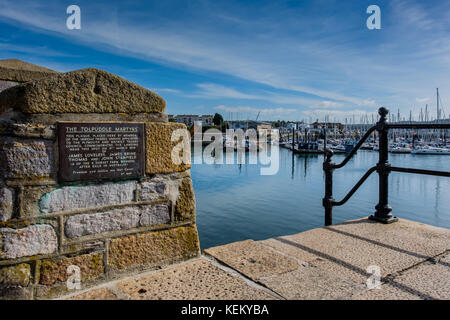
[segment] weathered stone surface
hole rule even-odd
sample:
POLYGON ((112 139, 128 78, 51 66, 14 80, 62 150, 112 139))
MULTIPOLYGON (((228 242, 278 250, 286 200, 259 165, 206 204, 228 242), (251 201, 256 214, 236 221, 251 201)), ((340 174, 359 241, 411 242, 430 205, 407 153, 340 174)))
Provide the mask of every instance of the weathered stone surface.
POLYGON ((20 264, 15 266, 0 268, 0 286, 21 286, 25 287, 29 284, 31 275, 31 269, 29 264, 20 264))
POLYGON ((145 206, 141 212, 140 222, 140 226, 150 226, 155 225, 166 224, 170 222, 170 215, 169 206, 166 204, 157 204, 149 206, 145 206))
POLYGON ((117 300, 119 299, 115 293, 107 288, 98 288, 100 289, 96 289, 90 290, 84 293, 77 295, 73 297, 69 298, 69 300, 117 300))
POLYGON ((162 174, 157 174, 152 176, 150 180, 145 181, 141 183, 140 188, 139 196, 140 200, 144 201, 149 200, 154 200, 160 198, 166 199, 171 201, 175 205, 178 198, 180 194, 180 187, 182 183, 184 178, 190 179, 190 174, 188 170, 183 172, 177 172, 162 174))
POLYGON ((40 270, 40 278, 39 283, 43 285, 52 285, 58 282, 66 282, 68 278, 73 274, 68 272, 68 267, 72 265, 78 266, 80 269, 81 277, 81 281, 83 280, 97 278, 104 274, 103 254, 99 253, 93 253, 91 254, 86 254, 73 257, 60 259, 55 261, 47 260, 42 262, 40 270))
POLYGON ((32 289, 31 287, 11 286, 0 286, 0 299, 3 300, 28 300, 32 299, 32 289))
POLYGON ((62 252, 69 255, 72 254, 76 254, 80 252, 95 252, 104 251, 105 247, 105 243, 102 239, 98 239, 90 242, 73 243, 69 241, 62 245, 62 252))
POLYGON ((298 262, 293 259, 277 253, 259 243, 252 240, 244 240, 246 241, 237 242, 207 249, 205 252, 229 266, 244 274, 251 279, 258 280, 261 278, 296 270, 299 266, 298 262))
POLYGON ((96 185, 74 186, 67 186, 53 191, 44 195, 41 199, 39 205, 41 212, 45 213, 97 207, 127 203, 134 201, 134 195, 136 187, 136 181, 128 181, 130 182, 112 183, 108 183, 96 185))
POLYGON ((3 177, 10 178, 44 178, 49 177, 55 172, 54 161, 54 154, 52 142, 47 140, 27 139, 22 139, 6 137, 0 137, 0 171, 3 177))
POLYGON ((119 282, 118 287, 133 300, 204 300, 208 299, 221 300, 268 300, 276 298, 263 291, 247 285, 242 279, 231 275, 215 266, 205 259, 201 258, 173 267, 146 275, 137 277, 119 282))
POLYGON ((22 207, 22 212, 20 218, 27 218, 36 217, 42 215, 40 211, 39 204, 38 206, 40 200, 43 195, 50 192, 54 190, 56 186, 27 186, 23 188, 22 207))
POLYGON ((68 218, 65 227, 66 236, 70 238, 74 238, 93 234, 97 234, 110 231, 125 230, 137 227, 139 223, 140 215, 140 209, 136 207, 124 208, 116 209, 100 213, 74 215, 68 218))
POLYGON ((65 226, 65 232, 67 237, 72 238, 112 231, 126 230, 142 226, 149 226, 169 223, 170 219, 169 206, 166 204, 155 204, 153 205, 137 206, 115 209, 100 213, 84 214, 80 214, 69 217, 65 226))
POLYGON ((179 189, 179 195, 176 204, 175 210, 176 220, 183 220, 194 219, 195 217, 196 204, 194 190, 192 185, 192 181, 190 177, 187 177, 182 179, 179 189))
POLYGON ((42 254, 50 254, 56 251, 57 247, 57 239, 56 234, 52 226, 43 224, 41 225, 33 225, 22 229, 0 228, 0 244, 3 243, 0 253, 0 259, 11 259, 42 254))
MULTIPOLYGON (((175 130, 185 130, 186 128, 185 124, 173 123, 146 123, 146 129, 147 135, 146 139, 147 145, 146 151, 147 155, 146 170, 148 174, 167 173, 181 171, 185 171, 191 167, 190 158, 190 141, 186 143, 187 147, 185 149, 186 153, 185 158, 189 163, 185 163, 175 164, 172 160, 172 152, 175 146, 179 144, 181 140, 171 142, 172 134, 175 130)), ((180 157, 181 161, 183 158, 181 155, 180 157)))
POLYGON ((0 187, 0 222, 4 222, 10 219, 11 219, 13 211, 14 194, 14 190, 6 187, 0 187))
POLYGON ((298 269, 293 271, 281 274, 260 279, 260 282, 273 291, 287 299, 292 300, 331 300, 342 299, 362 290, 362 287, 354 285, 335 276, 327 273, 315 267, 306 265, 300 265, 298 269))
POLYGON ((159 198, 165 198, 168 187, 167 189, 167 183, 163 181, 154 181, 150 182, 145 182, 141 183, 140 194, 140 200, 142 201, 146 201, 155 200, 159 198))
POLYGON ((423 299, 432 300, 438 299, 439 300, 450 300, 450 268, 448 265, 437 263, 427 262, 408 270, 396 277, 394 279, 390 285, 398 290, 413 293, 423 299))
POLYGON ((55 125, 46 125, 30 123, 17 123, 11 120, 2 119, 0 122, 0 135, 8 135, 26 138, 36 138, 53 139, 55 136, 55 125))
POLYGON ((84 121, 93 122, 138 122, 167 122, 167 115, 161 112, 141 113, 136 113, 132 114, 128 113, 70 113, 50 114, 46 113, 38 114, 25 114, 21 112, 10 109, 2 114, 2 117, 16 121, 43 125, 47 126, 51 126, 58 122, 66 121, 79 122, 86 122, 84 121))
POLYGON ((193 227, 178 227, 178 228, 135 235, 121 238, 113 239, 110 244, 109 254, 110 260, 110 265, 119 269, 141 266, 162 264, 173 261, 187 258, 199 255, 199 243, 197 230, 193 227))
POLYGON ((136 84, 104 71, 95 69, 84 69, 60 74, 9 88, 0 93, 0 113, 10 108, 26 113, 134 113, 165 112, 165 101, 158 95, 136 84))
POLYGON ((262 243, 286 254, 311 264, 329 273, 338 275, 342 278, 358 283, 365 284, 371 273, 367 273, 367 268, 374 265, 379 266, 382 278, 404 270, 450 249, 450 230, 430 226, 415 222, 402 219, 395 223, 387 225, 373 222, 367 219, 360 219, 334 225, 311 230, 294 235, 265 240, 262 243))
POLYGON ((6 59, 4 60, 0 60, 0 79, 5 80, 17 82, 26 82, 50 76, 57 74, 57 72, 53 70, 40 66, 29 63, 16 59, 6 59))
POLYGON ((6 89, 19 84, 20 83, 16 82, 0 80, 0 92, 6 89))
POLYGON ((367 289, 361 291, 351 296, 346 298, 346 300, 407 300, 423 300, 420 296, 414 294, 406 290, 403 290, 398 287, 392 285, 388 283, 386 284, 382 284, 379 288, 367 289))

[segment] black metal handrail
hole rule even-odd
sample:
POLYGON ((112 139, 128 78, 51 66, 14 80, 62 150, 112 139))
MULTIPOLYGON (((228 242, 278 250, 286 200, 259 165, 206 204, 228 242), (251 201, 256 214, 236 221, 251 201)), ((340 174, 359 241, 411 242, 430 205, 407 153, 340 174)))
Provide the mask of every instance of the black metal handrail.
POLYGON ((388 133, 390 129, 450 129, 450 124, 441 124, 437 123, 431 124, 389 124, 386 117, 389 111, 383 107, 378 110, 381 119, 369 129, 352 150, 340 164, 335 164, 332 160, 333 152, 327 148, 325 151, 326 158, 323 164, 323 168, 325 175, 325 196, 323 199, 323 205, 325 209, 325 226, 332 225, 332 210, 334 206, 340 206, 346 203, 373 172, 377 171, 379 176, 379 203, 375 206, 376 212, 368 218, 383 223, 391 223, 399 220, 391 214, 392 208, 388 203, 388 178, 391 171, 439 176, 446 177, 450 177, 450 172, 436 171, 410 168, 392 167, 388 160, 388 133), (341 201, 336 201, 333 197, 333 171, 346 165, 366 140, 377 129, 379 138, 379 161, 376 166, 370 168, 341 201))

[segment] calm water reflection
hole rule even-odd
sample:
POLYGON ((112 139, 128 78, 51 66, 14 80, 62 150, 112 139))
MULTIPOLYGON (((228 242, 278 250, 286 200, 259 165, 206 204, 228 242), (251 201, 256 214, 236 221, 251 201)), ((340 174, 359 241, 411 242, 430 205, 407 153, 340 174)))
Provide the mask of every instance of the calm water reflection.
MULTIPOLYGON (((267 176, 260 176, 260 165, 221 165, 193 164, 191 171, 197 203, 197 222, 202 249, 231 242, 249 239, 259 240, 277 236, 296 233, 323 225, 323 208, 321 204, 324 193, 324 181, 322 168, 323 156, 292 155, 290 151, 280 148, 280 167, 277 175, 267 176)), ((450 229, 450 179, 446 178, 399 173, 391 173, 390 178, 390 203, 396 216, 450 229)), ((345 205, 334 209, 334 223, 367 216, 373 213, 378 198, 378 178, 375 172, 345 205)), ((334 171, 334 192, 336 200, 341 200, 365 172, 377 162, 378 153, 369 151, 360 151, 344 168, 334 171)), ((396 166, 441 170, 450 171, 450 156, 431 156, 400 154, 390 154, 390 162, 396 166)), ((341 162, 345 155, 335 155, 335 162, 341 162)), ((200 156, 193 153, 193 157, 200 156)))

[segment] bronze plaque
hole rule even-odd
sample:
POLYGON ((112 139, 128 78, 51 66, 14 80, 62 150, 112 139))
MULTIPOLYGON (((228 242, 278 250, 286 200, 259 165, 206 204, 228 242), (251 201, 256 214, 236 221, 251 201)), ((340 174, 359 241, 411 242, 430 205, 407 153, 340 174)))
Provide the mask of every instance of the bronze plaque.
POLYGON ((66 181, 95 180, 102 179, 122 179, 139 177, 144 175, 144 123, 83 123, 61 122, 58 125, 59 169, 59 181, 66 181))

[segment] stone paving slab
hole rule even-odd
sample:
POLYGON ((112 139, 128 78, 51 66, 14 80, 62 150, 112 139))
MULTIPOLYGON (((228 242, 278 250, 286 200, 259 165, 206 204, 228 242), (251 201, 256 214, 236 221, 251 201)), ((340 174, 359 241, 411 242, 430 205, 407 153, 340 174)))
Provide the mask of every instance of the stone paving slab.
POLYGON ((250 279, 257 280, 262 277, 266 277, 271 275, 284 273, 290 271, 296 270, 298 267, 298 263, 293 259, 280 254, 252 240, 248 240, 215 247, 205 250, 206 253, 250 278, 250 279))
POLYGON ((357 283, 364 284, 370 274, 366 272, 367 268, 374 265, 380 267, 382 277, 397 273, 444 252, 450 249, 450 230, 430 226, 402 219, 396 223, 386 225, 373 222, 367 219, 360 219, 326 227, 315 229, 294 235, 265 240, 260 243, 271 247, 293 257, 311 264, 321 269, 337 276, 357 283))
POLYGON ((258 281, 263 284, 275 292, 287 299, 292 300, 325 300, 342 299, 355 293, 362 291, 364 287, 356 285, 348 281, 343 280, 327 273, 311 265, 299 265, 297 270, 261 279, 258 281))
POLYGON ((115 300, 119 299, 117 295, 114 292, 107 288, 101 288, 97 289, 91 290, 90 291, 77 295, 76 296, 71 299, 73 300, 115 300))
POLYGON ((450 265, 447 260, 450 260, 450 253, 447 253, 435 260, 425 262, 401 273, 395 277, 388 283, 382 285, 380 289, 365 290, 354 295, 349 299, 360 300, 416 300, 420 299, 433 300, 450 300, 450 265))
POLYGON ((202 257, 166 269, 138 275, 124 280, 116 281, 102 288, 94 288, 90 291, 67 298, 80 300, 85 299, 89 300, 94 299, 117 299, 148 300, 189 300, 193 299, 210 300, 269 300, 276 299, 276 297, 266 292, 263 288, 259 289, 249 285, 241 278, 233 275, 216 266, 210 261, 202 257))
POLYGON ((402 219, 397 223, 386 225, 375 223, 364 218, 328 227, 319 228, 294 235, 259 241, 247 240, 205 250, 206 256, 164 269, 134 276, 98 287, 69 298, 82 299, 234 299, 240 300, 253 299, 301 299, 405 300, 422 299, 450 299, 450 230, 430 226, 402 219), (382 281, 380 289, 367 289, 366 282, 370 274, 365 270, 372 265, 380 266, 382 281))

